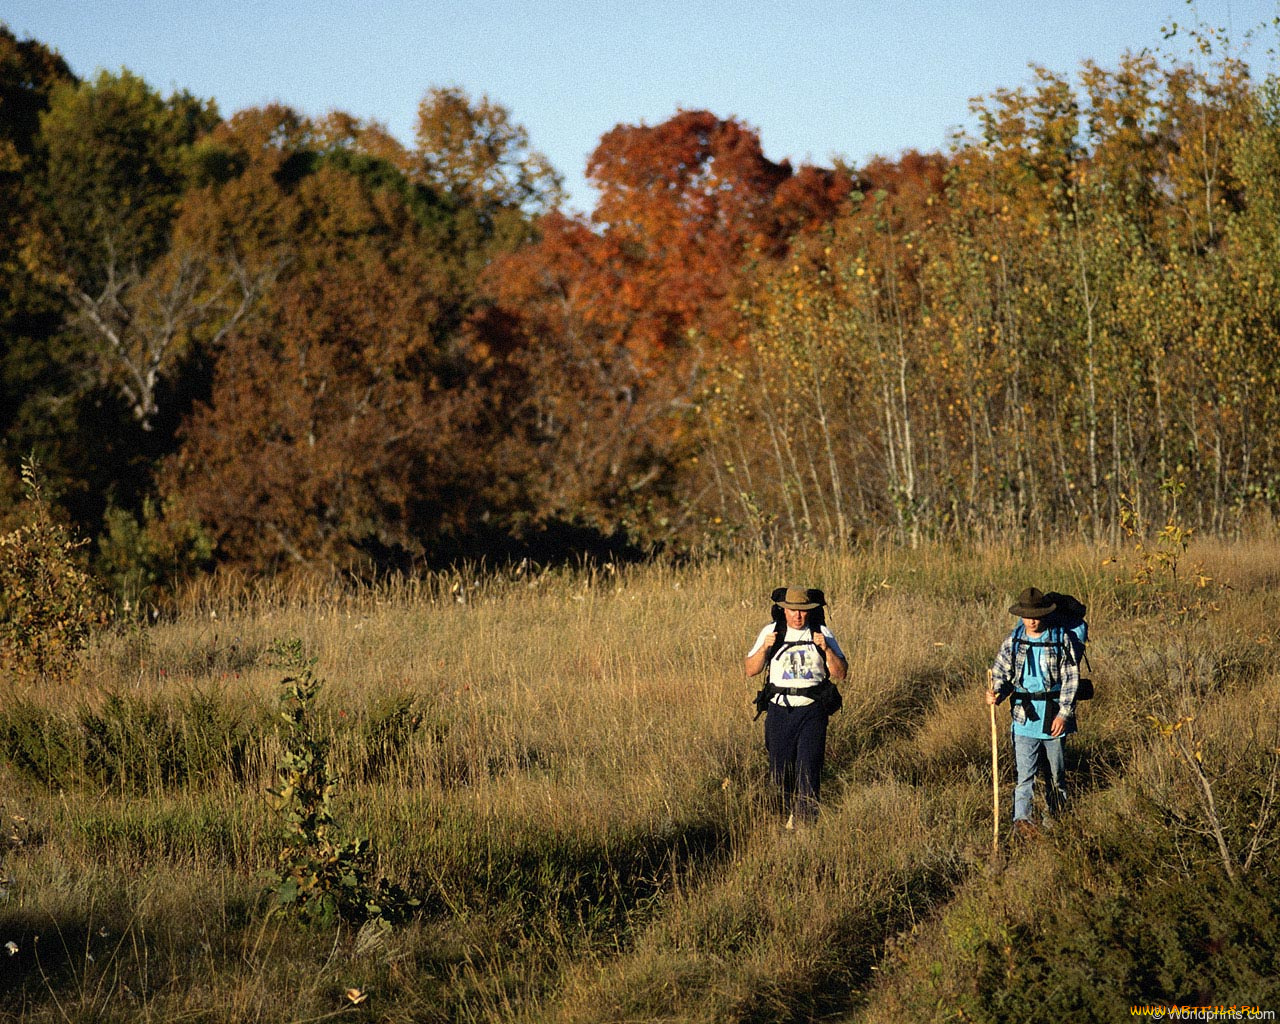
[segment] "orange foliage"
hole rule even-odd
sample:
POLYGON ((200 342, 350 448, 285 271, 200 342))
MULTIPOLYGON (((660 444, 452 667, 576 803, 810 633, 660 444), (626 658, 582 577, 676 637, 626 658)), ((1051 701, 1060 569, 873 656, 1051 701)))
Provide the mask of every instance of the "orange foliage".
POLYGON ((540 242, 499 262, 488 277, 494 302, 509 312, 508 322, 523 322, 529 338, 541 337, 569 303, 576 323, 587 325, 626 349, 647 371, 686 364, 692 338, 716 351, 740 343, 741 325, 734 309, 747 260, 783 254, 790 237, 831 220, 853 188, 848 173, 807 167, 794 175, 788 163, 773 163, 764 156, 756 133, 734 119, 724 120, 704 111, 683 111, 657 127, 621 125, 606 134, 588 163, 588 175, 601 194, 590 224, 558 215, 546 218, 540 242))

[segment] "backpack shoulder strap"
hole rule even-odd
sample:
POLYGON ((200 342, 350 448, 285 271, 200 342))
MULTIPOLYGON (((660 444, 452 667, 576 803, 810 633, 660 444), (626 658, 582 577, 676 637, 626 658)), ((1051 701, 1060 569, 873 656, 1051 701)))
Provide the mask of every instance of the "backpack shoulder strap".
POLYGON ((1067 632, 1060 627, 1051 627, 1040 635, 1040 639, 1032 640, 1026 637, 1024 628, 1020 625, 1015 629, 1013 638, 1015 646, 1019 644, 1031 648, 1067 647, 1067 632))
POLYGON ((772 645, 766 650, 765 664, 772 660, 785 641, 786 627, 785 615, 779 605, 775 603, 771 609, 771 618, 776 638, 772 645))

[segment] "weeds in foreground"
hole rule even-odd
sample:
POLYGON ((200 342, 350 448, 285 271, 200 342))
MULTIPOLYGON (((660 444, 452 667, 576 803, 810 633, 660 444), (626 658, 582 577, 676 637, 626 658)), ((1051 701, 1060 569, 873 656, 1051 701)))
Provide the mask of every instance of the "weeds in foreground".
POLYGON ((1251 715, 1246 728, 1233 728, 1213 706, 1223 700, 1238 700, 1239 687, 1225 688, 1216 660, 1205 653, 1213 647, 1207 626, 1222 610, 1222 599, 1231 588, 1200 564, 1185 565, 1193 531, 1178 521, 1175 509, 1184 484, 1176 478, 1166 484, 1174 510, 1150 542, 1138 533, 1136 517, 1127 508, 1120 521, 1132 544, 1129 582, 1142 597, 1142 606, 1155 620, 1157 641, 1144 640, 1152 672, 1134 713, 1151 727, 1139 741, 1139 755, 1169 763, 1136 779, 1149 781, 1142 791, 1174 826, 1210 839, 1226 877, 1234 884, 1250 872, 1263 851, 1280 841, 1280 819, 1277 815, 1277 786, 1280 781, 1280 723, 1270 714, 1251 715))
POLYGON ((274 910, 298 915, 306 923, 328 929, 341 922, 385 928, 405 919, 420 903, 404 893, 403 889, 383 878, 372 881, 373 862, 370 842, 366 837, 342 838, 332 812, 332 797, 337 784, 328 767, 328 741, 317 731, 312 710, 322 683, 306 664, 297 675, 286 677, 281 683, 280 717, 287 727, 280 759, 278 787, 268 790, 272 805, 286 823, 287 837, 279 856, 279 877, 273 886, 274 910))

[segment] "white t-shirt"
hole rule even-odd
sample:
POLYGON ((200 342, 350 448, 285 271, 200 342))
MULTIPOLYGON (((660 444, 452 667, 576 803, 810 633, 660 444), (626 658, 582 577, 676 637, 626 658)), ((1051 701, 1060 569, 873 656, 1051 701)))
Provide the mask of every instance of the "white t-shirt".
MULTIPOLYGON (((798 689, 819 684, 828 677, 822 652, 812 641, 812 632, 809 628, 795 629, 788 627, 783 644, 768 665, 769 680, 774 686, 798 689)), ((772 698, 773 703, 790 707, 801 707, 812 703, 811 698, 778 694, 772 698)), ((764 647, 776 628, 771 622, 762 629, 748 654, 748 658, 764 647)), ((833 633, 824 625, 821 632, 834 653, 843 657, 843 652, 833 633)))

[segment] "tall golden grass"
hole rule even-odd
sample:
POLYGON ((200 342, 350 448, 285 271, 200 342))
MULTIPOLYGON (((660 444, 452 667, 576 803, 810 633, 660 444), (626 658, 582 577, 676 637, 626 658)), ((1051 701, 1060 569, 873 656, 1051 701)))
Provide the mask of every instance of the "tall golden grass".
MULTIPOLYGON (((356 590, 323 585, 203 585, 176 620, 116 630, 94 644, 73 686, 12 688, 0 717, 7 840, 0 922, 1 1015, 32 1021, 293 1021, 342 1016, 391 1021, 758 1021, 819 1019, 1000 1019, 999 934, 1051 950, 1038 931, 1046 877, 1112 896, 1138 857, 1161 875, 1217 879, 1222 857, 1198 809, 1194 780, 1149 719, 1153 707, 1196 715, 1230 850, 1241 864, 1263 808, 1280 693, 1273 657, 1280 544, 1268 539, 1198 545, 1184 557, 1214 579, 1198 596, 1198 611, 1137 601, 1124 553, 1091 548, 801 552, 691 564, 453 573, 356 590), (1075 808, 1043 843, 1006 848, 992 861, 989 725, 980 690, 1017 590, 1029 584, 1074 592, 1089 603, 1098 698, 1084 709, 1074 748, 1075 808), (310 932, 266 909, 282 828, 264 800, 282 750, 273 711, 289 647, 315 658, 341 825, 373 841, 378 871, 424 901, 416 920, 393 931, 310 932), (741 659, 768 614, 767 593, 785 582, 823 587, 831 598, 828 619, 851 658, 843 711, 831 722, 822 819, 798 835, 779 828, 764 781, 765 756, 741 659)), ((1265 845, 1240 884, 1253 887, 1274 877, 1274 848, 1265 845)), ((1066 897, 1054 897, 1049 918, 1084 929, 1066 897)), ((1229 1004, 1266 993, 1215 992, 1229 1004)), ((1129 1003, 1162 993, 1125 992, 1129 1003)))

